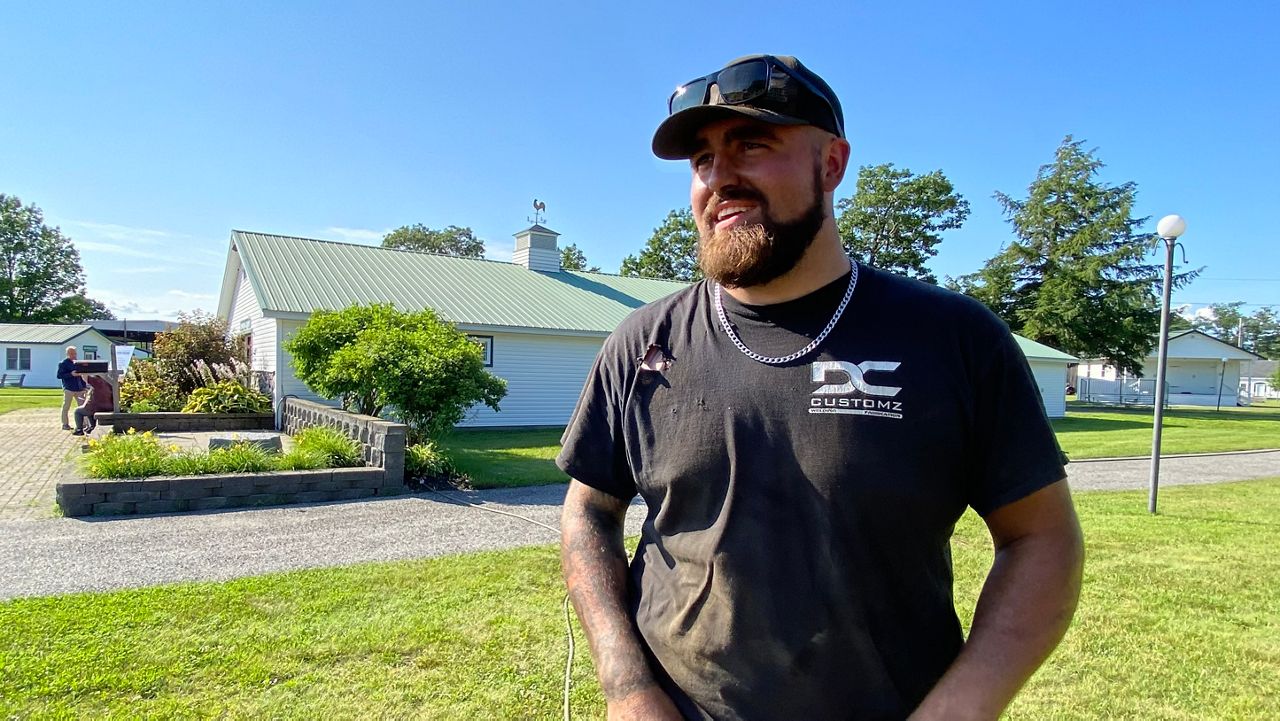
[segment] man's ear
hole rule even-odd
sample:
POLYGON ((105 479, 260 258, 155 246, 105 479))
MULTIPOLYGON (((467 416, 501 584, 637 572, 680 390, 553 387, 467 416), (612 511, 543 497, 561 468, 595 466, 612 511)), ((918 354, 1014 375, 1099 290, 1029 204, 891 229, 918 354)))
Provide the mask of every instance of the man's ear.
POLYGON ((851 147, 847 140, 830 134, 822 150, 822 163, 823 193, 833 193, 842 181, 847 170, 851 154, 851 147))

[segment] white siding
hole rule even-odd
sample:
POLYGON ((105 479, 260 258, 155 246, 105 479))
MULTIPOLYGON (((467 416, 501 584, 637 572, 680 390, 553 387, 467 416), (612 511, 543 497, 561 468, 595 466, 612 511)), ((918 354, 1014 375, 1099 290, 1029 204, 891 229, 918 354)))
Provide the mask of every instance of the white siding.
MULTIPOLYGON (((1179 395, 1204 395, 1217 397, 1221 389, 1223 397, 1231 400, 1233 405, 1235 390, 1239 387, 1240 371, 1240 361, 1229 360, 1225 365, 1219 360, 1184 360, 1171 358, 1168 363, 1167 379, 1170 404, 1180 404, 1179 395)), ((1151 378, 1155 375, 1154 367, 1151 371, 1151 378)))
MULTIPOLYGON (((290 356, 284 349, 284 342, 293 336, 303 325, 305 321, 291 320, 272 320, 276 334, 273 335, 275 347, 279 351, 273 355, 273 362, 278 358, 278 367, 276 375, 276 385, 277 401, 286 395, 290 395, 336 407, 340 404, 335 400, 326 399, 316 394, 295 376, 290 356)), ((277 409, 281 405, 277 402, 277 409)))
POLYGON ((276 368, 276 351, 277 339, 276 320, 263 317, 259 303, 242 268, 237 278, 232 304, 229 312, 228 329, 233 336, 249 331, 251 339, 251 351, 250 365, 255 370, 275 372, 276 368))
POLYGON ((1064 417, 1066 409, 1065 392, 1067 366, 1066 362, 1060 362, 1028 360, 1041 395, 1047 415, 1051 418, 1057 418, 1064 417))
MULTIPOLYGON (((1217 360, 1223 358, 1245 360, 1253 357, 1246 352, 1224 343, 1198 333, 1189 333, 1185 335, 1169 339, 1168 352, 1170 358, 1204 359, 1217 360)), ((1154 367, 1154 351, 1152 356, 1147 362, 1154 367)))
POLYGON ((493 366, 487 370, 508 381, 507 395, 500 403, 501 411, 496 413, 481 404, 472 410, 468 419, 461 423, 462 427, 563 425, 568 422, 593 362, 603 343, 603 337, 582 337, 508 333, 483 333, 493 337, 493 366))
POLYGON ((96 331, 91 330, 75 337, 66 343, 60 344, 0 343, 0 374, 24 374, 23 387, 50 388, 62 388, 61 381, 57 379, 57 366, 65 357, 65 348, 69 345, 77 346, 79 359, 86 360, 85 346, 96 346, 99 360, 110 361, 111 345, 109 340, 96 331), (7 370, 7 348, 24 348, 30 350, 31 370, 7 370))
MULTIPOLYGON (((43 387, 50 388, 61 387, 61 382, 56 378, 57 366, 65 356, 64 346, 44 344, 0 343, 0 373, 11 375, 24 375, 23 385, 27 387, 43 387), (8 348, 28 349, 30 353, 30 370, 8 370, 6 362, 8 348)), ((104 353, 100 350, 100 357, 106 357, 104 353)))

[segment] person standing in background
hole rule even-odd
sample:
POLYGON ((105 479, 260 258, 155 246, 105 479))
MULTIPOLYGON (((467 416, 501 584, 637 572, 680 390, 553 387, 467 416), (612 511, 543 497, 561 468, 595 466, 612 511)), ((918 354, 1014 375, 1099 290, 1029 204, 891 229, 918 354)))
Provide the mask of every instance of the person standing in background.
POLYGON ((64 394, 62 409, 61 413, 62 429, 68 431, 73 430, 69 420, 69 412, 74 401, 77 406, 84 401, 87 387, 85 381, 75 372, 75 364, 77 357, 77 350, 75 346, 67 346, 66 351, 66 357, 59 363, 57 377, 62 383, 64 394))

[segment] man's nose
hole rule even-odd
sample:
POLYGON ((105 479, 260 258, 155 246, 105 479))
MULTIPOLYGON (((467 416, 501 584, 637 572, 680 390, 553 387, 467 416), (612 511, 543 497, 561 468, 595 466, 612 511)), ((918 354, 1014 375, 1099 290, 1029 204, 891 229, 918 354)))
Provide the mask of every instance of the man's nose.
POLYGON ((708 188, 718 193, 723 188, 737 185, 740 179, 737 165, 733 158, 726 154, 718 154, 714 156, 705 174, 704 181, 708 188))

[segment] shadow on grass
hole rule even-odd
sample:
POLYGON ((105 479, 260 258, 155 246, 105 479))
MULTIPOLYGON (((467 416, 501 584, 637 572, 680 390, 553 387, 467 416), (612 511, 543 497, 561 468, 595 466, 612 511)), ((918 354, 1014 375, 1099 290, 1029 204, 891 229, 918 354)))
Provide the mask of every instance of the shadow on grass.
POLYGON ((563 427, 549 428, 506 430, 456 430, 440 439, 441 444, 450 451, 484 451, 510 449, 527 449, 553 447, 558 449, 560 439, 564 431, 563 427))
POLYGON ((1065 418, 1052 419, 1051 424, 1055 432, 1062 433, 1104 431, 1137 428, 1150 428, 1153 423, 1119 418, 1110 419, 1082 418, 1073 418, 1069 416, 1065 418))
POLYGON ((1210 523, 1218 523, 1234 525, 1251 526, 1274 528, 1280 528, 1280 522, 1243 520, 1244 519, 1218 516, 1174 514, 1160 512, 1159 515, 1165 518, 1186 521, 1210 523))
MULTIPOLYGON (((1183 418, 1191 420, 1224 421, 1280 421, 1280 408, 1268 408, 1224 406, 1221 410, 1180 407, 1166 408, 1164 418, 1183 418)), ((1068 419, 1071 413, 1105 413, 1123 416, 1153 418, 1153 410, 1152 406, 1135 407, 1071 402, 1067 404, 1068 419)))

